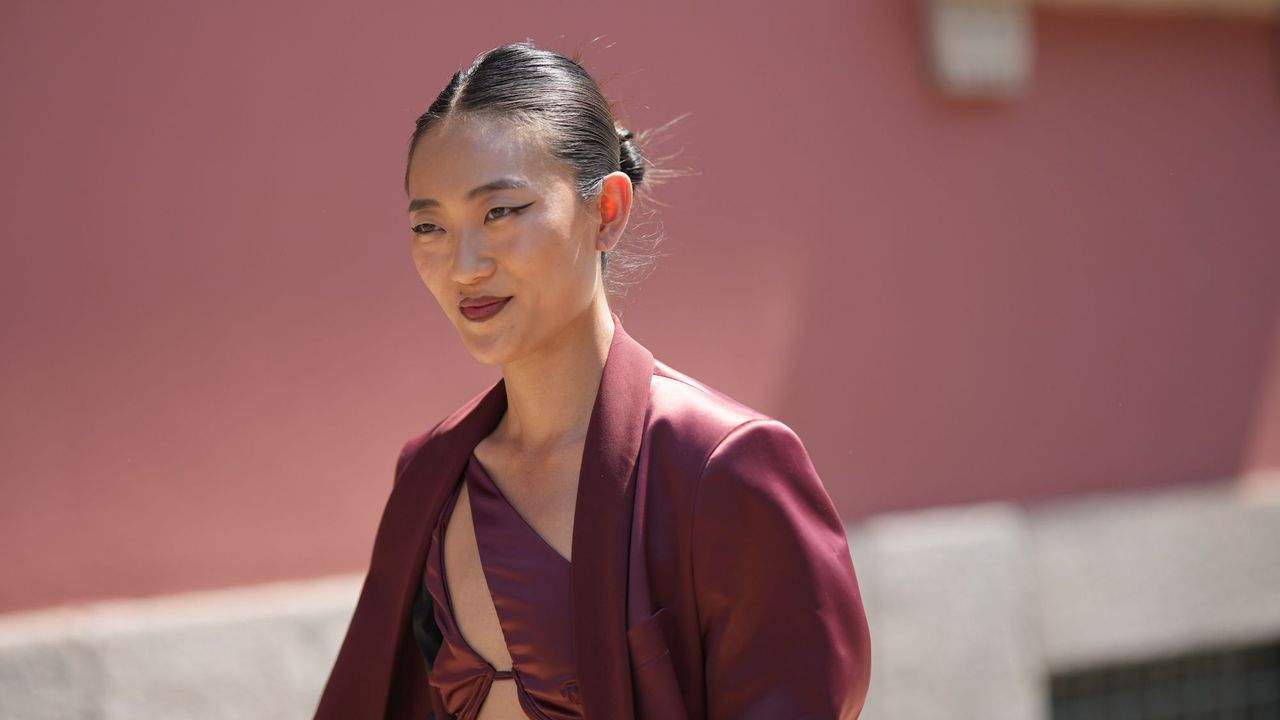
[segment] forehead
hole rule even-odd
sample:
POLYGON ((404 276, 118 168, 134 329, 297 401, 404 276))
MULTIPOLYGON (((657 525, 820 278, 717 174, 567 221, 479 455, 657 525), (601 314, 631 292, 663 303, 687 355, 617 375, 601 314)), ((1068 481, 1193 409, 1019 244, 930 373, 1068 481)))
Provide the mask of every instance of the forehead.
POLYGON ((431 198, 443 201, 460 201, 467 191, 499 178, 512 177, 528 180, 535 188, 561 185, 573 182, 569 169, 550 154, 538 130, 532 126, 499 119, 471 116, 453 116, 442 121, 422 135, 416 144, 409 168, 408 189, 411 198, 431 198))

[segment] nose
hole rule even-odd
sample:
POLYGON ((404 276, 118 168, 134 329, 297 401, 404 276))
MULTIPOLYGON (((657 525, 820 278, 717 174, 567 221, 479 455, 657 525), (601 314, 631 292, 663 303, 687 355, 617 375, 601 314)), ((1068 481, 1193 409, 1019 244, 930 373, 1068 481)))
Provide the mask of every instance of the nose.
POLYGON ((469 285, 485 278, 493 273, 495 266, 483 233, 476 231, 464 231, 459 233, 453 256, 451 268, 452 279, 458 284, 469 285))

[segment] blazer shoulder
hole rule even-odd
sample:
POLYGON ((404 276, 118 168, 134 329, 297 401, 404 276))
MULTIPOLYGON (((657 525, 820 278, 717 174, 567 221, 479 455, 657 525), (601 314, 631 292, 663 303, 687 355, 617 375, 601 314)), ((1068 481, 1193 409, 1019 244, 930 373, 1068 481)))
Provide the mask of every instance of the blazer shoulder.
POLYGON ((691 443, 699 449, 704 459, 738 428, 763 421, 781 424, 775 418, 732 397, 723 392, 660 361, 655 360, 651 390, 650 431, 660 435, 662 430, 670 429, 672 437, 690 450, 686 444, 691 443))
POLYGON ((407 469, 416 457, 420 456, 432 444, 447 443, 461 421, 476 409, 482 400, 494 390, 495 386, 491 385, 451 412, 426 431, 413 435, 402 446, 397 462, 395 477, 395 484, 399 484, 407 469))

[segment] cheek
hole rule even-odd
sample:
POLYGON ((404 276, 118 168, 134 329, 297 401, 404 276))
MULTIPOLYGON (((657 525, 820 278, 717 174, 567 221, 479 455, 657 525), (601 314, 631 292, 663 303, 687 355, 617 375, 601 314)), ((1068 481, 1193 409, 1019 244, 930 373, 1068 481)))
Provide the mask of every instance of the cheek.
POLYGON ((564 243, 559 229, 545 219, 525 223, 514 231, 497 237, 493 245, 493 258, 501 269, 500 273, 517 278, 522 282, 534 281, 554 271, 564 253, 564 243))
POLYGON ((430 276, 432 265, 428 256, 419 250, 416 249, 411 252, 411 256, 415 269, 425 283, 430 276))
POLYGON ((438 254, 422 248, 415 247, 411 253, 413 263, 423 283, 434 293, 441 287, 444 266, 444 259, 438 254))
POLYGON ((512 273, 520 275, 524 282, 538 285, 548 297, 556 297, 566 301, 575 302, 592 280, 591 258, 582 256, 585 251, 578 242, 562 235, 543 237, 544 242, 523 256, 518 269, 511 267, 512 273))
POLYGON ((437 242, 415 240, 411 241, 410 253, 414 263, 420 274, 425 275, 440 267, 445 258, 442 255, 443 243, 437 242))
POLYGON ((570 209, 562 209, 558 213, 550 214, 538 223, 531 234, 533 242, 528 249, 528 256, 543 267, 562 275, 580 275, 584 269, 589 270, 594 259, 593 245, 587 238, 590 230, 579 221, 570 209))

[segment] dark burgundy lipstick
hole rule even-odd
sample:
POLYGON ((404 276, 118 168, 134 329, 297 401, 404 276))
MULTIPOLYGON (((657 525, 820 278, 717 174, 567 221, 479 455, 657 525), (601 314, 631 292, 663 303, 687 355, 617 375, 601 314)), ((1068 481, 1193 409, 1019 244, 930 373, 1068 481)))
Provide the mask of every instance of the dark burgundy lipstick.
POLYGON ((466 298, 460 304, 460 311, 467 319, 478 322, 484 321, 494 316, 506 306, 511 297, 479 296, 481 297, 466 298))

